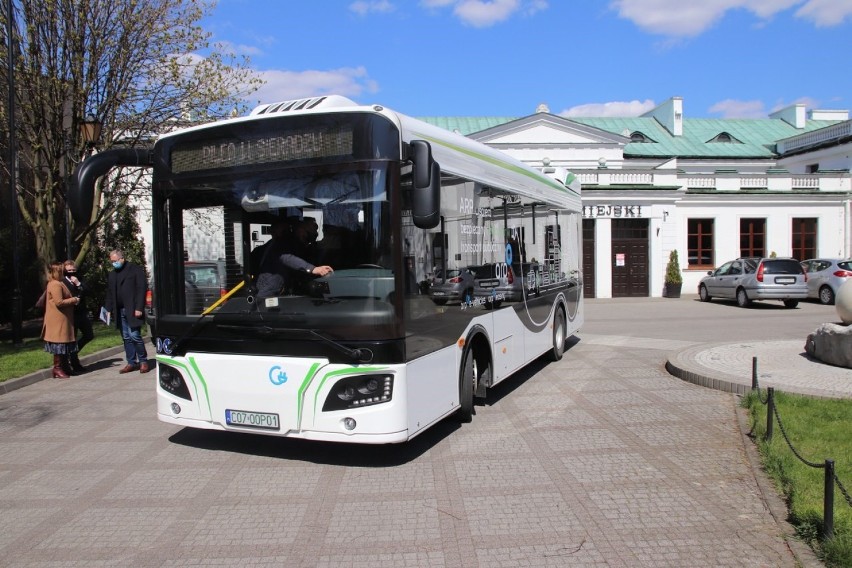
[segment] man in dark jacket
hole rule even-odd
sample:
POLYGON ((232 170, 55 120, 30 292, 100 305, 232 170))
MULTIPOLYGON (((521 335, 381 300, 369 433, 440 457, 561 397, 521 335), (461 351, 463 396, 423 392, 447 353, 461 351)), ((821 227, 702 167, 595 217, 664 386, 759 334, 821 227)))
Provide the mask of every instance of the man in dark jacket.
POLYGON ((144 317, 145 298, 147 286, 143 268, 125 260, 123 252, 119 250, 112 250, 109 256, 114 270, 108 274, 107 290, 105 307, 116 327, 121 331, 124 344, 127 364, 118 372, 122 374, 138 370, 142 373, 147 373, 150 369, 147 353, 141 333, 144 317))

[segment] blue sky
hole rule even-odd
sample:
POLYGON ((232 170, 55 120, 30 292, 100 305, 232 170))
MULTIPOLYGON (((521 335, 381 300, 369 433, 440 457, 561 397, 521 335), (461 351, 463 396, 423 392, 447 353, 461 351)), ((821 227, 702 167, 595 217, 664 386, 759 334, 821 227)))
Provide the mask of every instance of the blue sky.
POLYGON ((202 22, 214 40, 251 59, 251 66, 267 83, 249 99, 250 104, 337 93, 364 104, 378 103, 412 116, 526 116, 544 102, 552 113, 567 116, 637 116, 672 97, 683 97, 686 118, 760 118, 793 103, 805 103, 808 109, 852 109, 852 0, 311 0, 219 0, 211 16, 202 22))

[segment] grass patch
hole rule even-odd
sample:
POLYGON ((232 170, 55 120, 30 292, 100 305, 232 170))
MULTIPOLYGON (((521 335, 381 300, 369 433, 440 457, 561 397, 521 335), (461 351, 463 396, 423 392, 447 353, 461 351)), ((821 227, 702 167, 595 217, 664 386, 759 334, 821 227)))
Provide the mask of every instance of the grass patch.
MULTIPOLYGON (((787 500, 790 517, 799 537, 806 541, 829 567, 852 567, 852 508, 835 482, 834 488, 834 538, 826 540, 822 537, 824 503, 825 469, 810 467, 795 456, 784 437, 778 419, 791 444, 802 458, 812 463, 823 465, 826 459, 834 459, 836 476, 847 491, 852 492, 852 407, 852 400, 816 399, 775 391, 776 416, 772 441, 765 442, 767 407, 753 392, 743 398, 743 403, 749 410, 754 426, 753 430, 765 469, 787 500)), ((761 391, 761 397, 765 402, 767 395, 766 391, 761 391)))
MULTIPOLYGON (((0 343, 0 382, 26 375, 42 369, 51 368, 53 364, 52 355, 44 351, 44 341, 37 338, 25 338, 21 346, 15 347, 9 342, 0 343)), ((79 356, 83 357, 101 350, 122 345, 123 343, 121 335, 114 327, 108 327, 99 323, 93 323, 93 329, 95 338, 83 348, 79 356)))

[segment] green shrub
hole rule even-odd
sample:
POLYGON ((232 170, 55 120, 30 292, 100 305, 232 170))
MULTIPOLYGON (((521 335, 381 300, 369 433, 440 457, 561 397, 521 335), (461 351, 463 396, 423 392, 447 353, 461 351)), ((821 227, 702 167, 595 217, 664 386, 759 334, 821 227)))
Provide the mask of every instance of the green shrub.
POLYGON ((682 276, 679 264, 679 260, 677 250, 672 250, 670 254, 668 263, 666 268, 665 283, 668 284, 682 284, 682 276))

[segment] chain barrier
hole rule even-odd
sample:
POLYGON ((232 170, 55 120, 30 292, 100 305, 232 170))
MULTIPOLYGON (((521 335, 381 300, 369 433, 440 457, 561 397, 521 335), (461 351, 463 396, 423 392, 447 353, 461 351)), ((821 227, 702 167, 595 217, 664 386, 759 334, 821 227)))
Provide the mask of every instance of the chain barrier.
POLYGON ((757 368, 757 357, 752 357, 752 388, 753 392, 756 392, 759 402, 764 405, 767 405, 769 400, 767 390, 767 399, 765 400, 761 397, 760 393, 760 389, 757 368))
MULTIPOLYGON (((762 405, 767 406, 767 430, 765 439, 769 441, 772 437, 772 422, 777 422, 783 438, 793 455, 804 464, 815 469, 821 469, 826 470, 824 494, 824 537, 829 538, 833 537, 833 484, 838 487, 847 504, 852 508, 852 497, 849 492, 841 482, 834 469, 834 461, 828 459, 823 463, 812 462, 803 457, 793 445, 784 426, 774 400, 774 389, 770 387, 766 389, 767 393, 765 401, 761 395, 757 371, 757 358, 753 356, 752 373, 752 392, 756 393, 757 399, 762 405)), ((753 432, 756 423, 752 427, 753 432)))
MULTIPOLYGON (((782 422, 776 406, 774 407, 774 417, 778 424, 782 433, 784 439, 793 454, 803 463, 813 468, 822 469, 826 468, 824 463, 810 462, 799 453, 792 444, 787 434, 782 422)), ((849 492, 842 483, 835 473, 834 479, 849 506, 852 507, 852 497, 849 492)), ((763 402, 763 400, 759 398, 764 405, 768 403, 769 396, 767 393, 767 402, 763 402)))
POLYGON ((852 497, 850 497, 850 493, 848 491, 843 485, 835 473, 834 479, 837 485, 849 506, 852 507, 852 497))

